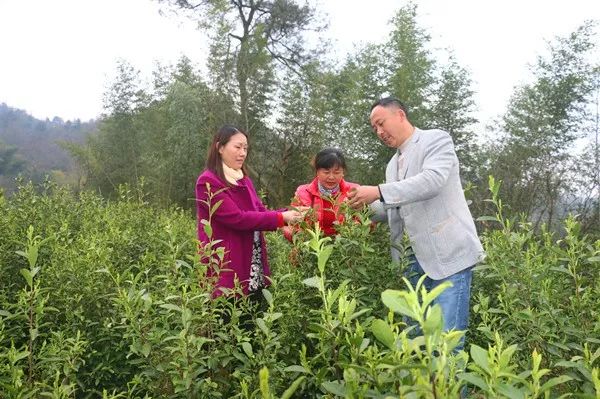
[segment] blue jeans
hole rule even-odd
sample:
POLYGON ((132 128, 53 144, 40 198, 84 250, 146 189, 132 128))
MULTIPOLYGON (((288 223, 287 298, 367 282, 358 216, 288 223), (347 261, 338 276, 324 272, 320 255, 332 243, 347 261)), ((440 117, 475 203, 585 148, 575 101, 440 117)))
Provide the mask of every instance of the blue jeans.
MULTIPOLYGON (((438 280, 434 280, 428 277, 424 281, 424 285, 428 292, 440 284, 446 281, 452 282, 453 286, 446 289, 433 301, 432 305, 439 304, 442 311, 444 321, 443 330, 448 331, 453 329, 466 331, 468 327, 469 315, 470 292, 472 276, 472 266, 444 279, 438 280)), ((425 274, 420 264, 414 255, 410 255, 409 260, 410 263, 405 273, 412 286, 415 287, 420 277, 425 274)), ((454 350, 456 353, 464 348, 464 335, 459 345, 454 350)))

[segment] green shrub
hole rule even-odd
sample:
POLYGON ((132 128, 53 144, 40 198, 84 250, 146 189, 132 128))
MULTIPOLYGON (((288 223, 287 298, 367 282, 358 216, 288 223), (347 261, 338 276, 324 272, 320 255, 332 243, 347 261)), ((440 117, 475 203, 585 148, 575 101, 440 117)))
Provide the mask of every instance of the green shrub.
POLYGON ((212 286, 198 252, 221 260, 223 255, 210 244, 197 247, 195 219, 180 209, 160 209, 145 202, 144 197, 123 187, 118 200, 108 201, 88 192, 76 195, 47 183, 40 189, 25 185, 13 197, 0 199, 0 397, 103 398, 279 398, 336 397, 361 398, 411 397, 420 398, 455 397, 467 386, 475 397, 535 398, 577 393, 582 397, 599 396, 600 320, 599 242, 580 234, 576 218, 566 219, 564 236, 534 232, 528 223, 505 218, 496 183, 490 181, 496 215, 482 220, 498 226, 481 235, 488 257, 477 269, 474 280, 471 327, 467 334, 467 351, 455 354, 453 349, 464 332, 442 332, 439 308, 427 306, 440 290, 428 292, 421 286, 411 287, 401 278, 405 265, 391 263, 385 226, 372 226, 366 213, 350 211, 336 238, 323 238, 318 229, 299 233, 291 244, 278 232, 267 234, 273 284, 262 292, 262 300, 211 298, 212 286), (416 336, 405 322, 410 317, 420 326, 423 336, 416 336))

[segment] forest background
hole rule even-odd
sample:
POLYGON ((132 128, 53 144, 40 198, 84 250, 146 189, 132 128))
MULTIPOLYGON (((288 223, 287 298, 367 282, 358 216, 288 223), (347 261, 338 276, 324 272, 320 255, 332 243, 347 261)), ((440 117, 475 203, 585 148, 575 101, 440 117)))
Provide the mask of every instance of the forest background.
POLYGON ((327 59, 327 43, 311 46, 308 38, 324 29, 316 8, 293 1, 171 1, 158 2, 165 12, 193 18, 208 36, 210 51, 206 66, 197 66, 184 56, 175 65, 158 65, 149 86, 130 63, 121 60, 105 94, 103 117, 90 121, 39 120, 6 104, 0 104, 0 385, 0 397, 102 398, 257 397, 456 397, 466 384, 475 397, 600 397, 600 277, 600 201, 600 71, 596 22, 584 22, 570 34, 553 38, 531 66, 529 82, 516 86, 504 114, 481 131, 470 74, 449 52, 445 58, 431 48, 430 35, 417 21, 419 7, 411 2, 395 11, 385 42, 359 46, 338 64, 327 59), (385 226, 372 226, 365 212, 351 215, 332 242, 305 231, 291 244, 276 232, 267 235, 274 284, 262 293, 269 309, 253 314, 254 329, 245 328, 239 316, 249 311, 247 301, 211 300, 211 288, 198 253, 214 253, 211 244, 197 248, 193 191, 212 135, 223 123, 235 123, 250 134, 250 173, 266 202, 274 208, 288 203, 297 185, 313 178, 309 159, 324 146, 341 147, 349 161, 348 180, 366 184, 380 183, 391 151, 379 142, 368 123, 369 106, 383 94, 395 94, 408 104, 410 117, 417 127, 445 129, 452 135, 461 164, 461 178, 488 257, 475 271, 467 352, 449 356, 462 332, 441 333, 440 315, 426 305, 438 292, 399 291, 406 262, 391 263, 385 226), (416 319, 425 335, 411 339, 404 318, 416 319))
POLYGON ((398 9, 389 23, 390 33, 385 43, 361 45, 337 64, 327 59, 327 46, 306 38, 326 28, 317 8, 292 2, 276 2, 264 9, 262 3, 228 2, 166 2, 159 2, 164 11, 188 16, 197 22, 209 39, 209 56, 203 72, 184 55, 175 65, 158 65, 154 71, 151 86, 141 81, 140 72, 125 60, 118 61, 116 77, 104 95, 104 116, 90 122, 54 120, 41 121, 3 103, 0 108, 0 183, 10 193, 17 174, 40 181, 46 174, 78 191, 90 188, 109 198, 123 182, 133 187, 143 183, 151 201, 166 206, 174 204, 191 209, 195 178, 202 169, 210 136, 223 123, 234 123, 249 132, 252 150, 248 162, 252 175, 271 207, 288 204, 296 186, 311 178, 310 159, 320 149, 329 145, 341 148, 349 159, 348 180, 366 184, 380 183, 391 151, 381 144, 368 126, 369 105, 384 94, 397 95, 408 105, 412 123, 422 128, 441 128, 451 133, 461 162, 463 183, 476 215, 480 213, 489 174, 502 181, 501 197, 516 214, 525 214, 538 228, 541 223, 555 224, 570 212, 579 214, 585 230, 597 230, 600 223, 599 201, 600 165, 598 146, 599 67, 595 57, 598 40, 595 22, 587 21, 566 37, 549 38, 548 48, 530 67, 531 81, 515 87, 505 113, 483 130, 474 113, 476 107, 470 74, 448 51, 445 58, 433 53, 428 32, 417 23, 418 6, 410 3, 398 9))

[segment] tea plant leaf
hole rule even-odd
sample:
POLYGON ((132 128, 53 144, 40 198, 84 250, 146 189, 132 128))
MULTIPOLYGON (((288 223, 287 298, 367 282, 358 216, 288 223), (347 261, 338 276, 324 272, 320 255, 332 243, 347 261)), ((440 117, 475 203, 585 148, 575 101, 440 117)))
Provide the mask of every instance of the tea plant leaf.
POLYGON ((540 387, 540 392, 543 392, 548 391, 552 388, 557 385, 562 384, 573 379, 572 377, 564 375, 558 377, 552 378, 545 383, 540 387))
POLYGON ((298 377, 282 395, 280 399, 290 399, 305 378, 305 376, 301 376, 299 377, 298 377))
POLYGON ((479 346, 472 344, 470 350, 471 357, 476 364, 488 373, 490 373, 489 367, 488 356, 488 352, 479 346))
POLYGON ((498 392, 504 395, 509 398, 514 399, 516 399, 525 398, 525 394, 522 392, 517 388, 512 385, 502 383, 498 383, 498 392))
POLYGON ((246 355, 250 358, 254 357, 253 356, 253 352, 251 344, 247 342, 242 342, 241 345, 246 355))
POLYGON ((260 328, 263 333, 267 336, 269 335, 269 329, 266 325, 264 320, 261 318, 257 318, 256 321, 257 326, 260 328))
POLYGON ((578 364, 576 362, 564 360, 556 363, 555 366, 560 367, 570 368, 577 367, 578 364))
POLYGON ((329 381, 322 383, 322 387, 327 391, 334 394, 342 397, 346 397, 346 391, 345 384, 333 381, 329 381))
POLYGON ((448 332, 447 332, 444 339, 447 345, 448 351, 451 351, 458 346, 461 341, 461 339, 465 334, 465 332, 460 330, 456 330, 448 332))
POLYGON ((140 349, 140 353, 145 357, 147 358, 149 356, 151 349, 151 347, 150 343, 147 342, 143 344, 140 349))
POLYGON ((160 307, 169 310, 174 310, 172 311, 182 312, 182 308, 174 304, 167 303, 165 304, 161 304, 160 307))
POLYGON ((563 266, 557 266, 555 267, 550 267, 549 270, 555 271, 569 275, 570 273, 568 269, 567 269, 563 266))
POLYGON ((597 359, 600 358, 600 347, 599 347, 590 358, 590 363, 593 364, 594 364, 597 359))
POLYGON ((368 338, 364 338, 361 343, 359 349, 360 352, 362 352, 368 347, 370 343, 370 339, 368 338))
POLYGON ((330 245, 329 246, 325 246, 322 250, 318 252, 318 268, 321 273, 323 273, 325 269, 325 266, 332 252, 334 247, 330 245))
POLYGON ((110 271, 106 268, 103 268, 95 270, 95 273, 101 273, 110 274, 110 271))
POLYGON ((205 233, 207 237, 211 238, 213 235, 213 230, 211 225, 209 224, 211 223, 205 223, 203 227, 205 233))
POLYGON ((346 291, 347 286, 350 282, 350 280, 346 279, 334 290, 330 297, 330 301, 332 302, 336 301, 341 294, 346 291))
POLYGON ((284 371, 288 372, 292 372, 309 373, 309 372, 305 367, 298 365, 292 365, 285 368, 284 367, 284 371))
POLYGON ((15 364, 20 360, 24 359, 24 358, 28 357, 30 352, 28 350, 24 350, 22 351, 17 353, 12 356, 15 356, 11 358, 11 362, 14 364, 15 364))
POLYGON ((384 321, 380 319, 377 319, 372 322, 371 329, 372 332, 378 340, 390 349, 394 349, 394 345, 395 339, 394 334, 392 330, 388 324, 384 321))
POLYGON ((210 213, 211 216, 216 212, 223 202, 223 200, 218 200, 215 204, 211 206, 210 213))
POLYGON ((33 277, 30 271, 27 269, 22 268, 20 271, 21 274, 25 279, 29 287, 33 287, 33 277))
POLYGON ((459 378, 469 383, 478 387, 484 391, 487 391, 488 387, 487 383, 479 376, 473 373, 463 373, 458 375, 459 378))
POLYGON ((415 317, 413 310, 410 307, 407 298, 408 293, 404 291, 392 290, 387 289, 381 295, 382 302, 391 310, 397 313, 408 316, 414 319, 415 317))
POLYGON ((516 351, 518 346, 514 344, 505 349, 500 355, 499 360, 499 366, 504 367, 508 366, 513 355, 516 351))
POLYGON ((273 297, 269 290, 267 289, 262 289, 262 292, 263 296, 269 305, 270 306, 272 306, 273 302, 273 297))
POLYGON ((303 284, 308 285, 306 286, 317 288, 319 289, 320 287, 320 278, 315 276, 314 277, 308 278, 304 280, 303 279, 303 284))
POLYGON ((423 323, 423 332, 428 335, 431 335, 441 330, 443 325, 443 317, 441 308, 438 303, 428 310, 427 317, 423 323))
POLYGON ((549 344, 566 351, 570 350, 569 349, 569 347, 561 342, 558 342, 550 341, 549 344))
POLYGON ((270 320, 273 321, 274 321, 282 317, 283 315, 283 314, 279 312, 275 312, 271 314, 270 315, 270 320))
POLYGON ((363 314, 367 313, 371 311, 371 309, 367 308, 366 309, 362 309, 358 311, 353 313, 349 318, 348 321, 351 321, 360 316, 363 314))
POLYGON ((445 282, 435 287, 430 291, 428 292, 423 300, 423 307, 426 307, 431 303, 444 291, 448 288, 449 288, 453 286, 452 282, 448 281, 445 282))
POLYGON ((493 216, 481 216, 476 219, 476 221, 493 221, 497 222, 498 220, 498 218, 493 216))

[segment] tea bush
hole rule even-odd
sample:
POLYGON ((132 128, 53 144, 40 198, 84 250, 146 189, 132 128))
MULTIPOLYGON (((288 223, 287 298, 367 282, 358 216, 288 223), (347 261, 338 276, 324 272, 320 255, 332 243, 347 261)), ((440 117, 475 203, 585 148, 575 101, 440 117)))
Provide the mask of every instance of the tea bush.
MULTIPOLYGON (((12 197, 0 199, 0 398, 334 398, 456 398, 468 387, 471 396, 519 398, 554 397, 600 397, 600 310, 599 241, 581 235, 575 218, 565 220, 565 235, 558 237, 547 231, 535 233, 528 223, 506 218, 495 181, 490 183, 494 215, 481 219, 491 226, 481 237, 488 255, 474 275, 471 328, 467 333, 467 352, 454 353, 463 332, 441 332, 440 308, 428 306, 444 287, 428 292, 420 285, 411 288, 401 277, 405 265, 391 263, 386 228, 372 225, 366 214, 350 212, 336 239, 324 238, 310 225, 290 243, 277 232, 267 234, 273 284, 262 292, 259 300, 211 298, 212 284, 206 277, 206 265, 199 261, 194 218, 183 210, 154 208, 141 194, 122 187, 118 201, 108 201, 89 193, 75 195, 49 183, 38 189, 26 184, 12 197), (417 335, 405 323, 408 317, 416 322, 423 334, 417 335)), ((199 249, 205 255, 223 256, 210 244, 199 249)))
POLYGON ((495 215, 480 219, 494 224, 499 228, 488 230, 482 237, 487 255, 484 265, 478 267, 470 335, 472 341, 484 343, 499 333, 506 342, 517 343, 521 350, 517 355, 521 364, 525 364, 529 359, 528 353, 535 351, 543 355, 545 367, 554 367, 574 379, 563 388, 564 392, 583 391, 590 394, 598 391, 597 374, 593 378, 593 370, 600 367, 600 241, 581 234, 579 225, 575 217, 571 216, 564 221, 564 230, 561 236, 546 230, 536 233, 527 221, 516 218, 510 219, 504 216, 505 210, 498 196, 499 183, 490 177, 490 188, 495 215))

